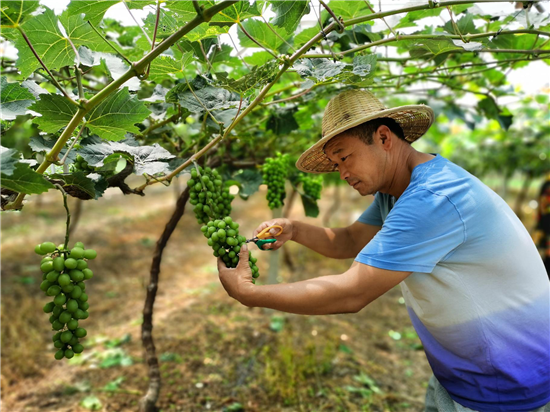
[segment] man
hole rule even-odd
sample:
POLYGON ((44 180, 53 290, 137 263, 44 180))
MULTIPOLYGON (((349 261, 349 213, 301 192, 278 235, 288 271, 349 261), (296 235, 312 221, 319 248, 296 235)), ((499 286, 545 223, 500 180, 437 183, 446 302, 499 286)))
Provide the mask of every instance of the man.
POLYGON ((277 219, 262 223, 255 233, 272 224, 282 225, 284 232, 272 246, 276 250, 286 241, 293 240, 327 257, 356 259, 349 270, 342 274, 314 278, 289 284, 255 285, 251 282, 247 247, 243 248, 237 269, 227 269, 219 263, 220 280, 230 296, 250 307, 260 306, 298 314, 316 314, 355 313, 399 283, 412 321, 422 342, 435 376, 431 379, 426 398, 426 411, 550 411, 550 288, 540 256, 526 229, 503 200, 476 178, 444 158, 416 151, 410 144, 424 134, 433 122, 433 110, 423 105, 386 108, 368 91, 353 90, 341 93, 329 102, 323 117, 323 137, 300 157, 296 166, 305 172, 319 173, 335 171, 363 196, 375 195, 374 202, 355 223, 345 228, 323 228, 285 219, 277 219))

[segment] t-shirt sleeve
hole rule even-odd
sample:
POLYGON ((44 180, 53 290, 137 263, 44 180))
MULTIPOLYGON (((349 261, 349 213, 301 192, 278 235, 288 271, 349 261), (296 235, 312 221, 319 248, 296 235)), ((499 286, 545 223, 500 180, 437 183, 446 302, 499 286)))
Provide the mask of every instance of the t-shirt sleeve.
POLYGON ((375 226, 382 226, 383 222, 381 213, 380 200, 380 194, 376 194, 373 202, 361 215, 358 219, 359 222, 375 226))
POLYGON ((465 225, 457 208, 447 196, 434 193, 425 188, 401 197, 388 215, 381 229, 356 257, 355 261, 375 267, 389 270, 417 272, 432 272, 436 264, 447 259, 458 246, 464 242, 466 236, 465 225))

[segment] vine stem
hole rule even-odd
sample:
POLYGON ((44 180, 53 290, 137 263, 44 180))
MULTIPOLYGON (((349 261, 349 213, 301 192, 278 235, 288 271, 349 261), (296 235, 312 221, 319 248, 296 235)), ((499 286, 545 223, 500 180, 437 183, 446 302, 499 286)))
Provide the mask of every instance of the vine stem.
POLYGON ((70 211, 68 206, 67 195, 63 188, 60 184, 56 183, 54 184, 57 188, 62 194, 63 198, 64 206, 66 210, 67 217, 66 222, 66 230, 64 246, 64 250, 67 250, 70 234, 70 226, 71 216, 70 211))

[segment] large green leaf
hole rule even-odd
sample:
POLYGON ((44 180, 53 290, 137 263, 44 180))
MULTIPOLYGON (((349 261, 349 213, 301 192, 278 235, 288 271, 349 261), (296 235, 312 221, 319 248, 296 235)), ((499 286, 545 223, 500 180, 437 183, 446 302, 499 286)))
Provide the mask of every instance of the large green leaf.
POLYGON ((309 1, 270 1, 273 10, 276 14, 274 18, 271 19, 271 23, 276 26, 284 28, 287 33, 294 33, 300 22, 302 17, 310 12, 309 1))
MULTIPOLYGON (((50 139, 45 138, 45 136, 35 136, 30 139, 29 146, 34 152, 38 153, 42 153, 49 152, 54 146, 57 140, 56 138, 50 139)), ((73 163, 76 159, 76 154, 74 150, 71 150, 67 156, 68 163, 73 163)), ((67 148, 65 147, 61 149, 59 156, 60 158, 64 158, 67 148)))
POLYGON ((478 110, 489 119, 494 119, 498 121, 503 130, 507 130, 512 123, 513 116, 509 113, 504 113, 498 106, 494 99, 490 97, 487 97, 478 102, 478 110))
POLYGON ((318 82, 322 82, 334 77, 341 73, 347 65, 345 63, 338 61, 334 62, 328 59, 316 58, 311 59, 302 59, 295 63, 293 67, 302 77, 310 78, 318 82))
POLYGON ((62 180, 65 184, 62 184, 64 190, 68 193, 74 196, 84 200, 95 198, 96 193, 95 190, 95 183, 91 179, 86 176, 87 173, 78 171, 80 172, 74 172, 70 174, 53 174, 48 177, 58 180, 62 180))
POLYGON ((424 58, 431 59, 437 56, 442 54, 451 52, 454 50, 461 49, 460 47, 455 45, 450 39, 443 39, 439 40, 423 40, 415 43, 409 50, 411 57, 416 58, 424 58))
POLYGON ((311 27, 300 32, 294 39, 294 45, 298 47, 300 47, 306 43, 319 33, 320 29, 317 27, 311 27))
POLYGON ((35 101, 35 98, 31 92, 17 83, 8 83, 6 77, 2 76, 0 80, 0 103, 1 105, 0 118, 4 120, 13 120, 19 115, 24 115, 27 111, 27 107, 35 101))
MULTIPOLYGON (((63 36, 58 27, 58 19, 50 8, 45 8, 44 12, 25 22, 22 26, 35 50, 47 67, 51 70, 56 70, 68 65, 74 64, 75 54, 67 39, 63 36)), ((16 64, 21 72, 22 77, 26 78, 38 68, 41 66, 39 62, 23 37, 19 36, 15 42, 15 46, 18 50, 18 59, 16 64)))
POLYGON ((314 199, 309 196, 305 194, 300 192, 300 194, 305 213, 306 216, 316 218, 319 214, 320 210, 317 203, 314 199))
POLYGON ((244 169, 232 176, 232 179, 239 183, 239 196, 245 200, 249 198, 253 194, 259 190, 259 186, 262 184, 263 180, 262 175, 260 171, 255 169, 244 169))
POLYGON ((181 60, 176 60, 169 56, 160 56, 153 61, 150 68, 150 71, 148 80, 153 81, 158 83, 167 77, 168 74, 176 74, 174 75, 182 74, 179 77, 184 74, 184 67, 193 61, 193 52, 185 52, 181 60))
POLYGON ((129 94, 127 87, 111 95, 104 101, 94 108, 87 117, 87 125, 92 133, 99 135, 103 139, 116 141, 124 138, 127 132, 137 133, 140 131, 134 124, 141 122, 151 113, 142 102, 129 94))
POLYGON ((444 25, 444 29, 451 34, 470 34, 479 32, 475 27, 473 20, 473 14, 467 13, 455 23, 458 27, 459 33, 456 33, 451 21, 449 21, 444 25))
POLYGON ((207 23, 203 23, 196 27, 184 36, 185 38, 192 42, 194 42, 209 38, 217 38, 219 35, 228 33, 229 29, 229 26, 212 26, 207 23))
POLYGON ((8 176, 12 175, 18 162, 19 162, 20 156, 19 152, 15 149, 10 149, 0 146, 0 169, 2 174, 8 176))
POLYGON ((44 176, 32 170, 28 164, 20 162, 18 162, 10 175, 2 173, 1 176, 1 187, 12 190, 19 193, 30 194, 39 194, 45 192, 54 187, 51 183, 44 178, 44 176))
MULTIPOLYGON (((273 26, 271 28, 264 22, 256 20, 247 20, 241 24, 248 34, 264 47, 276 51, 283 44, 288 35, 284 28, 273 26)), ((240 42, 243 47, 249 47, 255 48, 260 47, 244 33, 239 26, 238 33, 238 37, 240 42)))
POLYGON ((176 157, 156 143, 151 146, 139 146, 137 142, 132 139, 128 139, 118 142, 107 142, 91 138, 82 142, 82 146, 78 153, 91 165, 95 167, 102 167, 109 158, 109 157, 115 154, 125 154, 134 163, 134 173, 141 175, 145 173, 152 175, 169 171, 169 163, 165 162, 176 157))
POLYGON ((3 0, 0 6, 1 12, 0 19, 0 23, 3 29, 7 27, 13 27, 18 24, 21 24, 32 16, 29 15, 39 6, 39 1, 27 0, 7 1, 3 0))
MULTIPOLYGON (((241 22, 248 18, 255 16, 260 16, 261 14, 257 7, 258 2, 242 1, 238 1, 215 15, 211 18, 211 24, 217 24, 230 25, 241 22)), ((216 2, 209 1, 209 7, 213 6, 216 2)))
POLYGON ((277 107, 274 112, 268 120, 266 126, 266 130, 272 130, 277 135, 286 135, 290 133, 290 132, 299 128, 299 126, 295 119, 293 115, 297 110, 297 107, 293 107, 287 108, 288 107, 281 108, 277 107))
POLYGON ((215 73, 218 79, 217 84, 222 87, 229 90, 240 94, 245 93, 251 89, 260 88, 272 81, 278 72, 278 65, 276 61, 271 61, 260 67, 256 66, 249 73, 237 80, 229 78, 226 72, 215 73))
POLYGON ((39 100, 30 107, 30 109, 41 114, 41 116, 33 119, 33 123, 38 124, 41 130, 47 133, 54 133, 66 126, 77 112, 77 107, 69 102, 64 96, 53 94, 42 94, 39 100))
MULTIPOLYGON (((70 16, 67 10, 60 15, 59 20, 64 27, 67 34, 77 49, 81 46, 85 46, 91 50, 95 51, 112 53, 113 51, 111 47, 105 42, 79 14, 70 16)), ((121 52, 123 51, 115 44, 113 45, 121 52)))
MULTIPOLYGON (((396 29, 408 27, 413 27, 417 25, 416 23, 420 20, 427 17, 436 17, 440 15, 444 9, 441 7, 435 7, 437 8, 409 12, 403 17, 397 25, 393 27, 394 31, 396 29)), ((454 14, 458 14, 470 7, 471 7, 471 4, 467 4, 465 5, 458 5, 452 6, 452 10, 454 14)))
MULTIPOLYGON (((331 0, 328 4, 329 7, 334 13, 337 17, 341 17, 345 20, 367 15, 372 14, 366 3, 362 1, 331 0)), ((323 11, 322 16, 323 22, 329 15, 327 11, 323 11)))
POLYGON ((68 4, 67 10, 70 16, 79 15, 84 14, 84 20, 87 21, 89 20, 95 26, 99 24, 103 17, 106 11, 112 6, 120 2, 120 0, 113 1, 109 0, 92 0, 88 1, 82 0, 73 0, 68 4))
POLYGON ((263 65, 274 58, 272 54, 268 52, 264 51, 260 51, 260 52, 253 53, 252 55, 244 57, 244 61, 249 64, 255 66, 259 66, 263 65))

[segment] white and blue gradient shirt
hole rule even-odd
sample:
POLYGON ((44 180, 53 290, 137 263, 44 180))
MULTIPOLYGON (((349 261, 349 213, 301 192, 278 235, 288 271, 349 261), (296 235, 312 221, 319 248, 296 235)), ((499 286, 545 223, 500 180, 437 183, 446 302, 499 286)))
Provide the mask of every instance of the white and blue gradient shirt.
POLYGON ((401 283, 402 292, 413 324, 422 342, 435 376, 456 402, 471 409, 482 411, 529 411, 550 403, 550 284, 542 261, 531 238, 522 223, 503 200, 479 180, 458 166, 438 155, 433 159, 414 168, 409 186, 398 200, 389 195, 377 193, 374 202, 359 218, 359 222, 383 227, 356 258, 358 262, 383 269, 414 272, 401 283))

